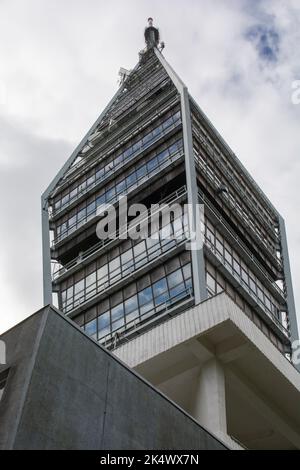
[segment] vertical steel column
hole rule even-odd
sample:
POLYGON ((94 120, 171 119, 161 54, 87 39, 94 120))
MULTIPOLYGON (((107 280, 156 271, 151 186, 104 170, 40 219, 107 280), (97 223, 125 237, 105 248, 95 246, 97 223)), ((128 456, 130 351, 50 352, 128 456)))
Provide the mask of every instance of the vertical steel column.
MULTIPOLYGON (((57 174, 43 194, 41 200, 42 233, 42 246, 43 268, 43 293, 44 305, 52 304, 52 290, 51 267, 50 241, 49 230, 48 199, 48 197, 75 160, 78 154, 86 143, 89 136, 92 134, 111 107, 117 99, 122 93, 125 86, 125 81, 118 90, 90 129, 75 149, 71 155, 57 174)), ((132 72, 134 72, 138 67, 139 63, 138 63, 132 72)))
MULTIPOLYGON (((197 218, 196 214, 198 201, 198 192, 195 162, 193 148, 190 103, 188 91, 186 86, 171 67, 157 48, 154 48, 155 54, 166 71, 180 95, 181 101, 182 122, 185 160, 186 184, 187 184, 188 202, 192 208, 192 224, 196 229, 196 224, 197 218)), ((195 250, 191 250, 193 283, 194 287, 195 304, 199 303, 207 298, 205 267, 203 248, 195 250)))
POLYGON ((51 267, 50 242, 49 225, 48 203, 47 199, 43 195, 41 199, 41 205, 42 213, 41 211, 42 223, 42 251, 43 273, 43 301, 45 306, 52 303, 52 290, 51 267))
POLYGON ((297 317, 296 313, 292 281, 288 249, 287 238, 284 218, 279 214, 279 226, 281 242, 281 251, 283 263, 284 274, 286 291, 287 299, 288 310, 290 329, 291 338, 291 342, 299 340, 299 335, 297 317))
MULTIPOLYGON (((188 91, 186 86, 183 86, 181 92, 181 105, 182 119, 185 163, 185 168, 188 199, 188 204, 192 205, 192 225, 195 230, 201 230, 196 225, 197 220, 198 190, 195 163, 193 146, 190 105, 188 91)), ((203 247, 191 250, 192 263, 193 279, 195 301, 196 305, 207 298, 205 266, 203 247)))

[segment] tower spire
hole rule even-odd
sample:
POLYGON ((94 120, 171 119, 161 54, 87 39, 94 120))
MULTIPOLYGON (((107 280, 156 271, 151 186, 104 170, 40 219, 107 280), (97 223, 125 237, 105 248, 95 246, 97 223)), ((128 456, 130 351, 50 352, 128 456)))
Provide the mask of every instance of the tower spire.
POLYGON ((150 49, 158 46, 160 39, 160 37, 158 28, 154 27, 153 24, 153 18, 149 17, 148 20, 148 25, 145 29, 144 35, 147 48, 148 49, 150 49))

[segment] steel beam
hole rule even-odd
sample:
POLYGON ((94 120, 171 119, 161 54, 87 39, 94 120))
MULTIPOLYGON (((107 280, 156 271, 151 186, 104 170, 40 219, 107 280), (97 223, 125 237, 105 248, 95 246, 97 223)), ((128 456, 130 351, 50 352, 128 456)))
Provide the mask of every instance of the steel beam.
MULTIPOLYGON (((51 193, 75 160, 78 154, 87 142, 88 138, 95 130, 110 108, 122 92, 126 82, 118 89, 118 90, 88 132, 84 137, 54 178, 41 197, 41 207, 42 229, 42 242, 43 276, 43 295, 44 305, 52 304, 52 291, 51 268, 50 239, 49 232, 49 218, 48 209, 49 205, 48 200, 51 193)), ((139 64, 132 70, 135 71, 139 64)))
MULTIPOLYGON (((299 334, 297 318, 294 297, 290 265, 288 249, 286 230, 285 226, 285 222, 282 216, 279 216, 279 226, 281 242, 281 252, 283 264, 284 274, 284 279, 286 291, 287 304, 288 308, 289 323, 290 327, 291 343, 295 341, 299 340, 299 334)), ((300 370, 300 366, 296 367, 300 370)))
MULTIPOLYGON (((197 225, 198 221, 197 217, 198 191, 195 162, 193 148, 190 104, 188 91, 187 87, 168 63, 160 52, 155 48, 155 53, 160 62, 165 69, 174 85, 180 94, 181 102, 181 107, 185 163, 186 180, 188 199, 188 203, 191 208, 192 219, 191 224, 192 228, 201 230, 197 225)), ((203 248, 199 248, 191 250, 192 266, 193 284, 194 288, 195 304, 199 303, 207 298, 206 280, 205 269, 205 264, 203 248)))

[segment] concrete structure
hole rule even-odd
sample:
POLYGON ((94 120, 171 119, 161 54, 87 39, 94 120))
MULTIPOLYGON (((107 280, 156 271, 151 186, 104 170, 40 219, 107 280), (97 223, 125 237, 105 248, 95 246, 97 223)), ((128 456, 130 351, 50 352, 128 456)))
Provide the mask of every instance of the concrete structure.
POLYGON ((0 338, 7 344, 7 365, 0 365, 0 382, 3 392, 0 398, 0 449, 93 449, 97 450, 168 449, 226 450, 225 446, 175 405, 88 336, 78 327, 52 308, 46 307, 5 333, 0 338))
POLYGON ((238 447, 231 436, 252 448, 298 447, 298 415, 286 409, 285 399, 271 396, 260 363, 270 372, 272 389, 294 390, 289 404, 296 407, 299 376, 291 363, 292 342, 298 339, 298 332, 285 228, 283 219, 189 94, 187 88, 162 55, 158 31, 151 22, 145 32, 146 47, 139 55, 139 62, 132 71, 121 70, 121 87, 42 196, 44 272, 44 303, 52 303, 52 293, 57 297, 59 309, 87 332, 175 400, 200 422, 219 435, 233 448, 238 447), (159 224, 158 238, 123 239, 124 227, 117 229, 115 239, 98 240, 96 226, 102 218, 98 208, 110 203, 118 211, 117 222, 122 219, 120 196, 127 196, 128 204, 143 203, 146 208, 142 215, 144 228, 149 229, 153 211, 152 204, 188 204, 191 210, 188 225, 185 217, 176 215, 168 222, 159 224), (183 320, 187 322, 201 314, 214 318, 214 305, 221 300, 218 312, 223 320, 210 325, 199 324, 199 329, 187 331, 186 338, 175 332, 183 320), (204 249, 188 250, 192 234, 185 227, 195 228, 198 239, 201 232, 196 216, 198 203, 204 205, 203 235, 204 249), (247 392, 259 409, 258 415, 251 413, 254 404, 243 414, 246 378, 250 382, 247 392), (227 315, 238 315, 246 329, 237 332, 232 317, 222 317, 225 311, 227 315), (223 349, 230 366, 222 364, 219 348, 223 349), (252 367, 261 381, 247 376, 252 367), (287 385, 287 380, 292 381, 294 389, 287 385), (261 340, 264 349, 258 354, 261 340), (270 418, 264 426, 265 414, 270 418), (161 369, 161 376, 152 373, 161 369), (161 336, 168 329, 168 337, 161 336))
POLYGON ((225 293, 221 293, 180 314, 159 324, 115 349, 115 354, 184 409, 231 448, 238 449, 237 442, 249 449, 300 449, 300 375, 290 362, 284 357, 265 335, 225 293))

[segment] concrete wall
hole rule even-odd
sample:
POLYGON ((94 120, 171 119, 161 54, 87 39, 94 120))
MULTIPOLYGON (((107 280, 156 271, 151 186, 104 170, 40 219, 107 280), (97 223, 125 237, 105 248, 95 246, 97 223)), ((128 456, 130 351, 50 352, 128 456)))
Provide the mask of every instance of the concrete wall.
POLYGON ((218 449, 226 449, 223 445, 186 414, 110 354, 89 338, 84 333, 54 310, 46 308, 0 337, 7 342, 8 356, 8 366, 12 367, 0 407, 0 448, 29 449, 218 449))

